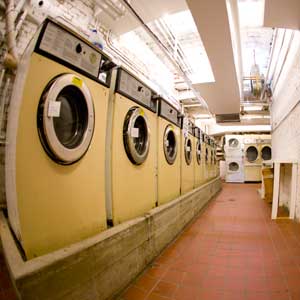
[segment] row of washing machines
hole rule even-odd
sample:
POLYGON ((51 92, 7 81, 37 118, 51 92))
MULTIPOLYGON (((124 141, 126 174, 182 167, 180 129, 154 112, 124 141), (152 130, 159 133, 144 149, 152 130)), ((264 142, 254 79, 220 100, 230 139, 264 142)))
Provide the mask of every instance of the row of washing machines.
POLYGON ((261 181, 261 171, 263 162, 268 161, 272 159, 271 135, 265 134, 261 135, 255 134, 250 134, 246 135, 225 135, 225 144, 224 151, 225 149, 226 169, 226 182, 257 182, 261 181))
POLYGON ((160 98, 144 83, 122 68, 112 68, 113 64, 109 58, 71 30, 48 18, 40 28, 23 55, 19 65, 8 115, 7 140, 5 163, 6 192, 9 222, 14 233, 28 259, 53 251, 101 232, 108 227, 142 215, 154 207, 168 202, 212 179, 218 175, 215 144, 212 138, 205 134, 189 120, 183 118, 181 114, 167 102, 160 98))

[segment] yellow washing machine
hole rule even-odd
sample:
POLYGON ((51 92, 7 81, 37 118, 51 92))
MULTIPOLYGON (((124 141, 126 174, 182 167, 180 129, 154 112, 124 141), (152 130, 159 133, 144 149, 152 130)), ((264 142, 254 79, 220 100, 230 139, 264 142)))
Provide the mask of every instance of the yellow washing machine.
POLYGON ((112 217, 111 223, 117 224, 143 215, 156 206, 157 200, 157 179, 156 175, 157 161, 157 100, 154 99, 152 90, 125 69, 119 68, 118 70, 116 87, 115 92, 112 137, 112 199, 111 212, 107 212, 112 217))
POLYGON ((194 188, 194 164, 193 160, 195 159, 193 154, 194 144, 193 127, 193 123, 187 118, 183 118, 183 128, 181 134, 181 150, 182 148, 181 155, 181 193, 182 195, 190 191, 194 188))
POLYGON ((209 161, 210 161, 209 146, 209 137, 208 135, 204 133, 203 136, 204 145, 203 149, 204 155, 204 163, 205 161, 204 170, 204 180, 205 182, 209 181, 209 170, 210 166, 209 161))
POLYGON ((105 136, 106 114, 108 99, 108 85, 99 81, 100 66, 106 57, 86 41, 63 26, 47 19, 27 49, 19 64, 8 121, 6 156, 6 190, 9 220, 15 234, 23 248, 28 259, 50 252, 98 233, 106 228, 104 164, 105 166, 105 136))
POLYGON ((194 137, 195 153, 194 158, 195 156, 194 163, 194 187, 196 188, 200 186, 203 182, 202 160, 202 149, 201 132, 200 128, 196 127, 194 127, 194 137))
POLYGON ((208 180, 211 180, 213 177, 213 153, 212 144, 212 140, 210 136, 208 136, 208 142, 207 146, 208 156, 208 167, 207 165, 208 171, 208 180))
POLYGON ((250 136, 245 137, 244 142, 245 155, 244 160, 244 176, 245 182, 257 182, 261 181, 261 165, 262 163, 260 153, 260 145, 256 135, 252 135, 254 136, 248 135, 250 136))
POLYGON ((216 144, 214 139, 212 139, 212 177, 215 178, 217 173, 217 168, 216 153, 216 144))
POLYGON ((201 142, 201 184, 205 183, 206 181, 206 143, 204 142, 205 138, 205 134, 200 128, 201 142))
POLYGON ((180 112, 163 99, 160 98, 158 112, 158 139, 157 143, 158 149, 158 205, 166 203, 175 199, 180 196, 180 156, 181 154, 180 143, 181 121, 180 112))

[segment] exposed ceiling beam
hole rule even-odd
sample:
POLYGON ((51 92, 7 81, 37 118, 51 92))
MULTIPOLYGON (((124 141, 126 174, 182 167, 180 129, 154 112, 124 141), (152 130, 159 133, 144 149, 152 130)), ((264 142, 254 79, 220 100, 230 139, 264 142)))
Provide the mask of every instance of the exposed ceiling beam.
POLYGON ((283 28, 296 29, 296 30, 300 29, 300 0, 265 0, 265 6, 264 27, 272 27, 283 28))
POLYGON ((207 102, 211 112, 216 114, 233 113, 239 113, 240 109, 240 97, 239 88, 236 71, 230 30, 227 10, 226 1, 198 0, 186 0, 190 9, 209 58, 216 82, 212 83, 196 84, 195 88, 200 91, 201 95, 207 102))

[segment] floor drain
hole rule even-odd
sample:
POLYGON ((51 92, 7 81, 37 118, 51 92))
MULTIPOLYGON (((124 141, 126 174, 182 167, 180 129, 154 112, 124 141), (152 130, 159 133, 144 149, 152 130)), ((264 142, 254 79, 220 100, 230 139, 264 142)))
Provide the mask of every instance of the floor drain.
POLYGON ((233 198, 229 198, 228 201, 232 201, 232 202, 236 200, 233 198))

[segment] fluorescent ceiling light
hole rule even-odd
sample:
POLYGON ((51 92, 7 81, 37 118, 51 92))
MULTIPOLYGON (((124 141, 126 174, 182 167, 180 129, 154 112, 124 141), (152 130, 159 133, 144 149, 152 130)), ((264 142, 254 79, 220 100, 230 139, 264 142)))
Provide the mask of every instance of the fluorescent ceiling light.
POLYGON ((178 13, 165 15, 162 19, 169 27, 173 34, 176 38, 182 49, 185 55, 186 62, 191 66, 192 73, 189 77, 193 84, 211 82, 215 82, 215 80, 211 66, 205 49, 203 43, 199 34, 193 18, 190 11, 186 10, 178 13))
POLYGON ((245 108, 244 106, 244 111, 257 111, 262 109, 262 106, 246 106, 245 108))
POLYGON ((244 116, 240 117, 243 119, 270 119, 270 116, 266 115, 246 115, 244 116))
POLYGON ((244 27, 262 27, 264 22, 264 18, 265 0, 238 0, 240 26, 243 28, 244 27))

